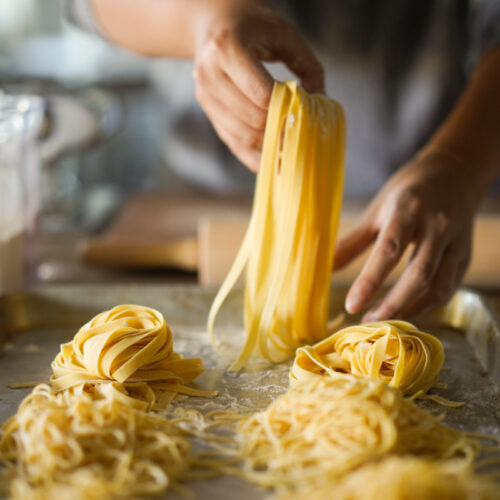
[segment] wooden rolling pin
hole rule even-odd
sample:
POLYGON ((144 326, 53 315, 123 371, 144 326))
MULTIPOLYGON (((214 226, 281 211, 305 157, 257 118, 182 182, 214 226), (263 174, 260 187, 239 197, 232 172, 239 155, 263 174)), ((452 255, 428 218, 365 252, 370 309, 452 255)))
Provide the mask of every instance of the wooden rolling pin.
POLYGON ((237 214, 243 226, 251 209, 251 199, 231 198, 224 198, 193 193, 183 193, 177 194, 157 192, 137 193, 130 197, 103 234, 86 238, 80 242, 79 249, 80 254, 87 263, 104 267, 148 269, 155 268, 173 268, 196 272, 198 266, 197 229, 200 217, 204 215, 216 218, 228 213, 237 214))
POLYGON ((96 238, 84 240, 80 245, 79 250, 87 262, 104 267, 116 268, 149 269, 171 267, 188 271, 196 271, 198 267, 197 237, 182 237, 163 242, 146 241, 112 238, 96 238))

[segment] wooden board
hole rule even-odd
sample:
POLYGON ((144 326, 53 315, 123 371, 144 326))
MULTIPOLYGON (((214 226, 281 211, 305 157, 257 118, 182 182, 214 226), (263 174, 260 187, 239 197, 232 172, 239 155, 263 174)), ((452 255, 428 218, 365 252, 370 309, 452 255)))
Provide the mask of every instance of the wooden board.
POLYGON ((198 269, 197 229, 200 218, 204 216, 216 217, 225 217, 231 214, 241 217, 247 217, 251 207, 251 199, 226 198, 197 194, 169 194, 152 192, 136 194, 130 197, 105 232, 101 235, 83 240, 79 248, 82 258, 87 262, 95 265, 118 268, 173 268, 194 271, 198 269))

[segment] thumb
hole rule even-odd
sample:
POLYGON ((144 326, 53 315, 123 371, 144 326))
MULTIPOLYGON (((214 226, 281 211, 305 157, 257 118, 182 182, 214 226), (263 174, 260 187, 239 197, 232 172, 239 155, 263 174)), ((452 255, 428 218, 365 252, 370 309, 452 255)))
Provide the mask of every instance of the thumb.
POLYGON ((334 261, 334 270, 340 269, 348 264, 364 251, 376 238, 378 232, 365 224, 363 224, 339 240, 336 246, 334 261))

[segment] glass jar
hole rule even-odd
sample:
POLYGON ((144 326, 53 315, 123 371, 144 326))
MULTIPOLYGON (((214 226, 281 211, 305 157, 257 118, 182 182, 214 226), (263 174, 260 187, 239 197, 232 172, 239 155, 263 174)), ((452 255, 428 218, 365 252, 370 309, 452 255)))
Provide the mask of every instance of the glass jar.
POLYGON ((22 289, 24 284, 26 267, 29 262, 29 255, 34 252, 29 246, 34 241, 36 222, 40 207, 40 165, 37 140, 43 117, 43 100, 36 96, 15 96, 0 94, 0 294, 22 289))

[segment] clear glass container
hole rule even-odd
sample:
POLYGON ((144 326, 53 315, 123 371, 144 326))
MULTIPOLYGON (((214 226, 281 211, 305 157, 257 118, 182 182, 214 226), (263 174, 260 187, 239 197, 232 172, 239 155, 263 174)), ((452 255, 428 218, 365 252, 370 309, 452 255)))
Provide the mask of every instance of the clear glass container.
POLYGON ((15 96, 0 94, 0 294, 21 289, 25 283, 26 271, 30 271, 31 262, 35 244, 37 219, 40 208, 40 166, 37 139, 43 118, 43 101, 40 97, 23 95, 15 96))

